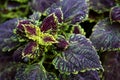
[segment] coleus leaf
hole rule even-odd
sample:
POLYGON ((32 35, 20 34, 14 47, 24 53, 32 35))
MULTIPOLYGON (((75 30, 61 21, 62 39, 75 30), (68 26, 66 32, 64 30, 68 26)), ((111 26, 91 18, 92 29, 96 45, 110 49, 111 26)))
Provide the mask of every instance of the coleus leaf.
POLYGON ((103 65, 105 72, 104 70, 103 76, 104 74, 103 79, 108 80, 119 80, 120 78, 120 74, 119 76, 120 72, 120 52, 118 51, 108 51, 107 53, 107 51, 103 53, 102 54, 103 65))
POLYGON ((57 8, 53 11, 51 12, 54 12, 58 19, 58 22, 61 23, 63 22, 63 13, 61 9, 62 8, 57 8))
POLYGON ((14 33, 19 35, 23 37, 24 35, 25 37, 25 31, 26 25, 28 27, 32 27, 30 26, 31 22, 32 21, 26 20, 19 20, 17 26, 14 30, 14 33))
MULTIPOLYGON (((23 64, 19 63, 20 64, 11 62, 7 61, 9 62, 5 63, 5 65, 2 64, 2 67, 5 67, 1 70, 0 71, 0 80, 14 80, 14 77, 16 73, 17 68, 18 68, 23 64)), ((0 68, 1 68, 1 67, 0 66, 0 68)))
POLYGON ((0 50, 5 51, 10 51, 19 45, 19 43, 18 42, 14 40, 15 34, 13 32, 14 29, 17 25, 17 20, 19 19, 13 19, 9 20, 5 22, 2 24, 0 24, 0 50))
POLYGON ((102 13, 108 11, 114 6, 116 5, 116 0, 89 0, 90 5, 90 9, 91 9, 99 13, 102 13))
POLYGON ((109 19, 107 18, 103 20, 98 22, 94 27, 92 35, 91 34, 90 39, 97 50, 104 50, 102 51, 107 50, 115 50, 119 48, 120 48, 120 35, 119 37, 120 33, 120 27, 119 29, 120 23, 111 23, 109 19))
POLYGON ((32 64, 34 65, 29 65, 22 68, 18 69, 17 73, 15 77, 15 79, 19 80, 56 80, 55 74, 54 76, 52 73, 50 73, 46 72, 46 71, 42 65, 40 64, 32 64), (53 78, 54 78, 55 79, 53 79, 53 78))
POLYGON ((71 23, 82 22, 83 20, 84 19, 85 19, 88 13, 88 5, 86 0, 62 0, 54 4, 48 9, 48 13, 54 12, 55 10, 56 9, 61 8, 61 10, 63 13, 63 21, 65 22, 69 22, 70 20, 71 23))
POLYGON ((12 56, 14 61, 18 62, 22 60, 22 52, 24 48, 25 47, 21 46, 15 50, 12 56))
POLYGON ((58 69, 60 72, 67 73, 73 73, 81 71, 82 73, 82 71, 91 70, 99 69, 101 68, 102 70, 102 67, 100 63, 99 58, 96 51, 89 40, 88 40, 83 36, 79 34, 74 34, 70 36, 69 40, 69 44, 68 48, 61 53, 61 54, 54 58, 53 63, 53 64, 57 70, 58 69))
POLYGON ((33 9, 33 10, 43 12, 49 7, 53 4, 59 1, 60 0, 33 0, 31 3, 31 5, 33 9))
POLYGON ((74 25, 72 25, 72 29, 71 32, 75 34, 80 34, 85 35, 84 29, 78 24, 74 25))
POLYGON ((77 74, 72 74, 68 75, 62 74, 59 75, 60 79, 61 80, 100 80, 99 76, 97 71, 88 71, 84 72, 80 72, 77 74))
POLYGON ((120 22, 120 7, 116 6, 112 8, 110 12, 110 17, 111 21, 116 22, 120 22))
POLYGON ((54 26, 53 23, 49 23, 49 25, 46 21, 46 25, 43 21, 43 24, 41 28, 33 24, 29 21, 23 21, 21 22, 20 22, 19 26, 18 24, 16 31, 15 29, 16 32, 15 33, 20 35, 24 38, 25 37, 29 40, 33 40, 34 41, 38 44, 43 45, 51 45, 52 43, 56 43, 57 42, 54 37, 50 34, 48 33, 44 33, 45 30, 52 28, 54 26), (21 33, 24 35, 19 34, 21 33), (41 31, 43 30, 44 28, 44 31, 41 31))
POLYGON ((27 57, 32 58, 37 57, 35 56, 39 54, 36 54, 36 52, 38 49, 39 48, 37 43, 33 41, 30 41, 25 47, 22 52, 22 57, 27 57))
POLYGON ((58 20, 57 16, 53 13, 54 14, 51 14, 44 19, 41 26, 41 32, 45 32, 49 30, 56 31, 57 30, 58 20))
POLYGON ((56 46, 58 50, 64 50, 68 48, 69 44, 69 43, 65 38, 64 36, 59 36, 57 40, 59 42, 54 45, 56 46))

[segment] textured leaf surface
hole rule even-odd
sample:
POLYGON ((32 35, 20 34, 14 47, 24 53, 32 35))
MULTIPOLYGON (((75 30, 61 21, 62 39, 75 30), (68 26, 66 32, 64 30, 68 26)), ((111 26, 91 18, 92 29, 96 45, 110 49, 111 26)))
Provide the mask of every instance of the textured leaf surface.
POLYGON ((96 51, 89 40, 88 40, 83 36, 79 34, 76 35, 76 34, 73 35, 71 35, 69 41, 70 43, 67 49, 63 51, 61 55, 56 57, 53 61, 53 65, 54 65, 56 69, 60 70, 62 72, 68 73, 82 71, 94 69, 99 69, 103 67, 100 64, 100 62, 96 51))
POLYGON ((87 17, 88 9, 88 5, 86 0, 61 0, 61 1, 57 3, 52 5, 48 10, 50 12, 55 11, 55 9, 60 8, 61 8, 61 9, 63 13, 63 19, 65 22, 68 21, 66 22, 70 21, 72 23, 81 22, 84 18, 85 20, 86 15, 87 17))
POLYGON ((11 38, 15 36, 13 32, 13 28, 14 30, 17 25, 17 19, 11 19, 13 20, 9 20, 7 21, 2 24, 0 24, 0 50, 7 51, 9 51, 16 47, 18 44, 18 43, 12 40, 13 39, 11 38))
MULTIPOLYGON (((5 67, 1 70, 0 71, 0 80, 15 80, 14 77, 16 73, 17 67, 18 69, 21 65, 22 64, 13 63, 8 61, 7 63, 2 64, 2 67, 5 67)), ((0 62, 1 64, 1 60, 0 62)), ((1 67, 0 66, 0 68, 1 68, 1 67)))
POLYGON ((100 80, 99 77, 98 72, 96 71, 89 71, 85 72, 82 72, 84 73, 80 72, 77 74, 63 75, 62 74, 58 77, 60 77, 60 80, 100 80))
POLYGON ((110 17, 113 22, 116 22, 114 21, 119 22, 120 22, 120 7, 116 6, 117 7, 113 7, 110 13, 110 17))
POLYGON ((116 1, 114 0, 89 0, 90 6, 91 9, 94 10, 99 13, 102 13, 106 11, 110 10, 110 8, 116 5, 116 1))
POLYGON ((56 76, 54 74, 46 72, 46 71, 42 65, 37 64, 33 64, 33 65, 24 66, 20 68, 17 72, 15 79, 20 80, 56 80, 56 76))
POLYGON ((54 3, 55 3, 60 0, 32 0, 31 5, 33 9, 33 10, 43 12, 54 3))
POLYGON ((120 23, 111 23, 109 19, 105 19, 97 23, 94 27, 92 35, 91 34, 90 39, 97 50, 103 50, 116 49, 120 48, 120 23))

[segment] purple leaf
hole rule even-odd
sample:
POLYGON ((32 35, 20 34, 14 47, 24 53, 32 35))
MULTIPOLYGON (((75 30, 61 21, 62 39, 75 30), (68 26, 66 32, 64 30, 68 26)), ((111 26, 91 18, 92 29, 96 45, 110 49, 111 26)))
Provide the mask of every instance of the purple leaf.
POLYGON ((120 22, 120 7, 115 6, 115 7, 112 8, 110 14, 110 19, 114 22, 120 22))
POLYGON ((20 44, 12 39, 14 36, 15 38, 15 33, 14 35, 13 30, 16 28, 17 24, 17 19, 11 19, 13 20, 9 20, 5 22, 2 24, 0 24, 0 50, 6 51, 10 51, 15 48, 15 47, 19 45, 20 44))
POLYGON ((33 10, 43 12, 54 3, 58 2, 60 0, 32 0, 31 5, 33 9, 33 10))
POLYGON ((59 38, 58 36, 58 43, 54 45, 56 46, 58 50, 63 50, 67 49, 69 44, 68 41, 65 40, 65 38, 60 36, 59 38))
POLYGON ((120 37, 119 34, 120 36, 120 23, 111 23, 109 19, 105 19, 99 22, 95 25, 93 30, 94 30, 91 36, 90 35, 90 39, 97 50, 112 50, 120 48, 120 39, 119 41, 120 37))
POLYGON ((57 28, 58 21, 57 18, 54 13, 52 14, 51 14, 44 19, 41 26, 41 31, 44 32, 45 32, 49 30, 55 31, 57 28))
POLYGON ((19 47, 18 49, 14 51, 13 56, 12 56, 14 61, 18 62, 22 61, 22 53, 23 47, 19 47))
POLYGON ((29 35, 35 35, 36 33, 36 31, 31 22, 32 21, 26 20, 20 20, 17 26, 17 30, 16 33, 20 35, 23 34, 25 34, 25 31, 28 31, 26 32, 31 34, 29 35))
POLYGON ((53 61, 53 66, 54 64, 55 68, 62 72, 67 73, 71 73, 76 72, 89 70, 96 69, 102 69, 102 66, 101 66, 99 58, 96 51, 89 40, 88 40, 83 36, 79 34, 73 34, 75 35, 71 35, 69 39, 69 45, 67 49, 63 51, 61 55, 57 56, 53 61))
MULTIPOLYGON (((15 79, 20 80, 52 80, 48 78, 50 77, 46 76, 49 75, 41 64, 32 64, 34 65, 29 65, 22 68, 18 69, 17 73, 15 77, 15 79)), ((55 80, 54 78, 53 80, 55 80)))
POLYGON ((77 74, 63 75, 62 74, 58 77, 60 77, 60 80, 100 80, 99 76, 97 71, 87 71, 85 72, 80 72, 77 74))
POLYGON ((119 80, 120 78, 120 74, 119 76, 120 72, 120 52, 118 51, 107 51, 109 52, 104 52, 102 56, 104 57, 102 57, 104 70, 105 70, 103 76, 104 74, 103 78, 106 80, 119 80))
POLYGON ((88 5, 86 0, 63 0, 59 2, 55 4, 54 4, 48 9, 48 13, 55 10, 57 8, 61 8, 61 9, 63 13, 63 18, 64 22, 69 22, 70 20, 71 23, 82 22, 83 20, 83 18, 84 20, 88 13, 88 5))
POLYGON ((74 25, 73 24, 72 33, 76 34, 80 34, 85 35, 84 29, 79 25, 74 25))
POLYGON ((116 5, 116 1, 114 0, 91 0, 89 1, 90 5, 90 8, 95 11, 99 13, 104 13, 102 12, 108 11, 114 6, 116 5))
POLYGON ((32 58, 36 56, 35 52, 38 48, 38 44, 35 42, 32 41, 28 43, 25 47, 22 52, 22 56, 24 57, 28 57, 32 58))
POLYGON ((44 36, 43 40, 45 41, 43 42, 49 42, 53 43, 57 41, 56 40, 49 36, 44 36))
POLYGON ((55 11, 53 11, 57 17, 60 24, 63 20, 63 13, 61 9, 62 8, 56 8, 55 11))

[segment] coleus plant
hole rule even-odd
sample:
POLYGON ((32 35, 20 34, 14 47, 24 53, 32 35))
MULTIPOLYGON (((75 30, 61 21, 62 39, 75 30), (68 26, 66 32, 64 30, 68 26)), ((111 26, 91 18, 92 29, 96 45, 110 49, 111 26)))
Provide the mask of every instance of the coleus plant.
MULTIPOLYGON (((85 34, 79 23, 81 22, 87 17, 88 11, 88 5, 86 0, 62 0, 55 2, 45 0, 46 3, 45 4, 49 3, 44 9, 43 6, 39 6, 40 12, 35 13, 28 18, 26 19, 20 18, 22 19, 14 19, 4 22, 6 23, 0 24, 0 40, 1 46, 0 44, 1 55, 2 57, 6 57, 5 53, 6 54, 10 56, 14 59, 10 60, 11 64, 9 71, 8 69, 4 69, 1 73, 0 75, 0 79, 5 80, 3 79, 16 80, 100 80, 97 70, 102 69, 103 69, 99 59, 99 57, 96 50, 92 44, 92 42, 83 35, 85 34), (5 77, 12 73, 11 77, 5 77)), ((39 3, 45 2, 42 0, 35 0, 36 2, 33 1, 33 3, 37 3, 37 1, 40 1, 39 3)), ((38 5, 32 7, 37 7, 39 5, 35 4, 33 5, 38 5)))
POLYGON ((119 2, 117 6, 116 5, 110 8, 108 17, 107 17, 102 20, 101 20, 94 26, 93 31, 90 37, 90 39, 97 50, 97 52, 98 50, 101 56, 101 59, 103 63, 104 70, 105 70, 103 74, 103 78, 101 79, 108 80, 119 80, 120 78, 119 74, 120 70, 119 68, 120 66, 120 55, 119 57, 120 51, 120 26, 119 28, 120 24, 120 9, 119 2))

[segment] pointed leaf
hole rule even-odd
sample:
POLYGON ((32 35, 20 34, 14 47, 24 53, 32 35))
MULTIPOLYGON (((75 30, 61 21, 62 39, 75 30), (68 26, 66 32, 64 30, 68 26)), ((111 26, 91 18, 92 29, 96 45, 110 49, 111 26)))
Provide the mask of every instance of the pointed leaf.
POLYGON ((10 51, 15 48, 15 47, 19 45, 19 43, 13 40, 12 37, 16 36, 15 35, 13 32, 14 28, 15 29, 17 25, 17 19, 11 19, 13 20, 9 20, 5 22, 2 24, 0 24, 0 50, 5 51, 10 51))
POLYGON ((99 13, 104 13, 102 12, 108 11, 113 7, 116 5, 116 0, 89 0, 90 6, 91 9, 99 13))
POLYGON ((45 33, 41 36, 41 40, 39 39, 38 43, 42 45, 52 45, 53 43, 57 43, 57 40, 54 38, 55 37, 47 33, 45 33))
POLYGON ((38 50, 38 44, 35 42, 32 41, 28 43, 25 47, 22 52, 22 56, 25 57, 33 58, 36 57, 37 53, 36 55, 36 51, 38 50))
POLYGON ((54 12, 58 19, 58 20, 60 24, 63 20, 63 13, 61 9, 62 8, 56 8, 55 11, 51 11, 54 12))
POLYGON ((112 8, 110 14, 110 19, 114 22, 120 22, 120 7, 116 6, 112 8))
POLYGON ((16 33, 18 33, 21 34, 25 32, 24 28, 25 24, 28 25, 26 24, 30 24, 32 23, 28 20, 19 20, 17 25, 17 29, 16 33), (20 32, 21 33, 19 33, 19 32, 20 32))
POLYGON ((61 8, 61 9, 63 13, 63 17, 65 22, 69 22, 70 21, 72 23, 80 22, 84 19, 85 19, 88 13, 88 5, 86 0, 61 0, 61 1, 57 3, 52 5, 48 10, 48 12, 51 11, 53 11, 57 8, 61 8))
POLYGON ((97 50, 114 50, 120 48, 120 23, 111 23, 109 19, 105 19, 97 23, 94 27, 92 35, 91 34, 90 39, 97 50))
POLYGON ((62 36, 59 36, 57 40, 58 40, 58 43, 54 45, 56 46, 58 50, 63 50, 67 49, 69 44, 67 40, 64 40, 66 39, 62 36))
POLYGON ((41 26, 41 32, 45 32, 49 30, 55 31, 57 28, 58 20, 55 14, 53 14, 55 13, 51 14, 44 19, 41 26))
POLYGON ((83 71, 95 69, 99 69, 103 67, 101 65, 99 59, 99 58, 96 51, 89 40, 88 40, 83 36, 79 34, 73 34, 75 35, 71 35, 69 41, 70 42, 68 48, 62 52, 62 54, 57 56, 53 61, 53 65, 54 65, 56 69, 60 70, 61 72, 68 73, 83 71))
POLYGON ((84 29, 79 25, 73 25, 72 29, 72 33, 76 34, 80 34, 85 35, 84 29))

